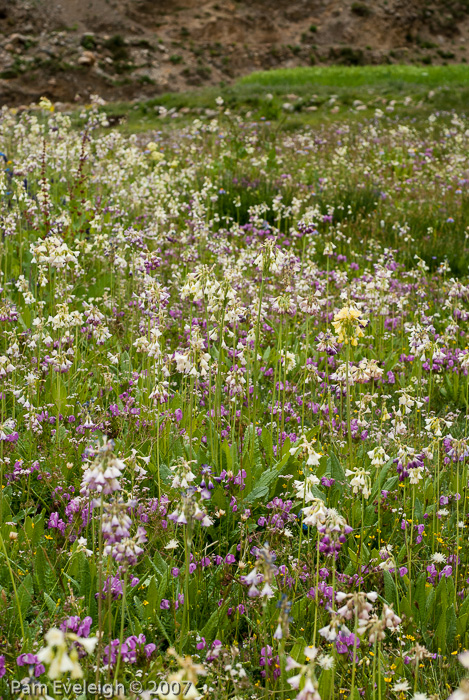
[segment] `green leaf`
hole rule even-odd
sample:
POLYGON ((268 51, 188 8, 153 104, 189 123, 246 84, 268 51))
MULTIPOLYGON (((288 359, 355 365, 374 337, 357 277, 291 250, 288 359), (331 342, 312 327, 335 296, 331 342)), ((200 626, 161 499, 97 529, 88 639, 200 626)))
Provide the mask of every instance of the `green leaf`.
POLYGON ((156 610, 158 605, 158 588, 156 583, 155 576, 152 576, 148 587, 146 593, 146 599, 149 605, 148 604, 147 616, 152 612, 156 610))
POLYGON ((469 614, 469 613, 465 613, 461 615, 460 614, 457 620, 457 633, 460 637, 464 636, 466 632, 469 614))
POLYGON ((33 596, 33 582, 31 574, 27 574, 27 575, 22 582, 17 591, 20 606, 23 617, 24 618, 26 614, 30 607, 33 596))
POLYGON ((162 558, 161 554, 157 551, 153 557, 153 561, 157 569, 160 576, 162 576, 168 571, 169 567, 166 561, 162 558))
POLYGON ((147 613, 146 613, 143 605, 139 598, 135 595, 133 598, 134 604, 137 611, 137 613, 141 621, 143 622, 147 620, 147 613))
POLYGON ((63 381, 58 373, 53 377, 53 380, 51 386, 51 391, 53 399, 56 405, 59 412, 65 412, 66 405, 68 401, 68 394, 67 389, 63 381))
POLYGON ((412 616, 412 611, 408 598, 405 596, 400 598, 400 610, 401 614, 404 614, 407 618, 411 618, 412 616))
POLYGON ((436 604, 436 597, 435 590, 433 587, 426 599, 426 616, 427 622, 432 616, 433 618, 434 611, 436 604))
POLYGON ((343 482, 346 480, 344 471, 337 457, 334 453, 331 453, 329 458, 330 464, 330 469, 331 477, 338 481, 343 482))
POLYGON ((450 649, 452 648, 457 628, 457 623, 455 611, 453 603, 446 611, 446 628, 447 626, 446 635, 446 649, 450 649))
POLYGON ((158 602, 158 608, 159 608, 161 601, 164 597, 167 589, 168 588, 169 578, 169 573, 167 570, 166 572, 161 579, 160 583, 159 584, 157 593, 158 597, 157 604, 158 602))
POLYGON ((392 458, 385 464, 384 464, 379 473, 379 475, 374 484, 372 489, 371 498, 374 500, 378 495, 378 494, 382 489, 384 481, 391 466, 393 462, 392 458))
POLYGON ((385 597, 388 604, 392 604, 396 606, 397 599, 396 588, 395 583, 393 577, 389 571, 384 571, 383 574, 385 590, 385 597))
POLYGON ((261 438, 262 444, 266 453, 267 459, 271 462, 275 461, 274 460, 273 445, 272 436, 270 431, 266 429, 262 430, 261 438))
POLYGON ((36 552, 34 563, 34 569, 38 585, 40 590, 44 590, 46 583, 46 558, 44 554, 43 550, 40 546, 36 552))
POLYGON ((426 573, 421 573, 417 580, 415 599, 415 604, 418 611, 420 621, 423 626, 426 621, 427 617, 426 604, 426 573))
POLYGON ((319 685, 318 689, 320 697, 326 699, 332 696, 332 692, 334 679, 334 674, 333 670, 323 670, 320 676, 319 681, 319 685))
POLYGON ((446 648, 447 628, 447 613, 446 608, 442 607, 443 608, 439 608, 440 613, 437 627, 436 632, 435 638, 437 646, 437 651, 442 652, 446 648))
POLYGON ((244 502, 249 503, 259 498, 263 498, 268 496, 272 484, 277 480, 286 464, 290 455, 288 454, 274 467, 264 472, 253 490, 245 497, 244 502))
POLYGON ((293 604, 291 611, 291 615, 294 620, 300 621, 305 619, 305 610, 310 600, 306 597, 302 597, 293 604))
POLYGON ((368 527, 369 526, 370 526, 375 522, 377 518, 377 514, 375 512, 375 507, 374 505, 370 505, 366 507, 365 512, 364 525, 368 527))
POLYGON ((439 606, 446 608, 448 599, 447 588, 447 579, 443 575, 436 589, 436 601, 439 606))
POLYGON ((296 641, 291 650, 289 655, 297 662, 301 662, 305 661, 304 650, 307 645, 306 641, 303 637, 299 637, 296 641))
POLYGON ((55 615, 56 609, 56 604, 49 594, 44 591, 44 599, 49 612, 51 616, 55 615))
POLYGON ((79 584, 80 595, 83 596, 88 597, 91 587, 91 578, 90 565, 88 560, 85 554, 82 551, 79 556, 79 572, 78 576, 79 584))
POLYGON ((459 611, 460 615, 460 616, 466 613, 466 612, 469 613, 469 594, 464 600, 464 601, 461 606, 459 611))
POLYGON ((227 471, 232 471, 233 469, 233 459, 231 450, 227 440, 224 440, 223 444, 222 445, 222 449, 226 459, 226 467, 227 471))
POLYGON ((434 482, 430 481, 426 487, 425 492, 425 497, 426 501, 431 503, 433 499, 433 494, 434 490, 433 483, 434 482))
POLYGON ((220 621, 224 620, 225 613, 229 603, 229 598, 222 606, 218 607, 211 615, 209 619, 203 628, 200 634, 206 639, 207 643, 211 643, 215 637, 217 632, 220 621))
POLYGON ((415 512, 416 518, 419 522, 423 521, 423 515, 424 517, 423 509, 421 501, 417 498, 416 497, 415 504, 415 512))

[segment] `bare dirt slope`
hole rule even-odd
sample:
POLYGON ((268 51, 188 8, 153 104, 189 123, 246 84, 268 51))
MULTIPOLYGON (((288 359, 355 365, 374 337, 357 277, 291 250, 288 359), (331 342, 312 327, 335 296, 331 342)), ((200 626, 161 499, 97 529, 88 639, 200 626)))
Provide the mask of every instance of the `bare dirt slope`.
POLYGON ((62 101, 86 101, 91 93, 98 93, 108 100, 135 99, 153 96, 164 91, 186 89, 191 86, 226 83, 253 70, 289 66, 334 63, 352 64, 398 62, 437 63, 469 59, 469 0, 60 0, 0 0, 0 104, 28 103, 43 95, 62 101))

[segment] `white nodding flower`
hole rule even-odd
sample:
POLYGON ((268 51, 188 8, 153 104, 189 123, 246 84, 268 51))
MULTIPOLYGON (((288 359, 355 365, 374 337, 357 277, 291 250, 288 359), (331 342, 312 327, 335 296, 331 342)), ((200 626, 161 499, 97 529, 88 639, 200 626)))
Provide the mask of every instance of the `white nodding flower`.
POLYGON ((371 464, 377 468, 383 466, 389 459, 389 455, 387 455, 383 447, 379 446, 371 450, 367 453, 371 460, 371 464))
POLYGON ((303 521, 304 524, 315 527, 318 525, 322 525, 325 522, 327 514, 327 509, 323 501, 317 497, 312 500, 312 504, 302 509, 304 514, 303 521))
MULTIPOLYGON (((88 654, 92 654, 94 651, 98 641, 98 637, 93 637, 85 638, 77 636, 75 640, 88 654)), ((73 635, 69 635, 71 639, 73 639, 73 635)))
POLYGON ((464 668, 469 669, 469 651, 466 650, 458 655, 458 659, 464 668))
POLYGON ((369 472, 362 468, 357 467, 351 470, 347 469, 345 473, 347 477, 351 477, 350 484, 352 487, 353 494, 362 494, 366 500, 371 494, 371 481, 369 472))
POLYGON ((271 598, 274 596, 274 592, 269 583, 266 582, 263 587, 261 591, 261 597, 264 597, 271 598))
POLYGON ((305 435, 303 435, 300 442, 296 445, 290 449, 290 454, 306 459, 306 464, 310 466, 318 466, 322 454, 315 451, 314 446, 314 440, 308 441, 305 435))
POLYGON ((76 647, 72 646, 69 652, 67 641, 76 642, 88 653, 93 653, 97 642, 97 638, 82 638, 72 633, 65 633, 59 629, 55 628, 51 628, 45 635, 46 646, 41 649, 37 652, 37 660, 49 666, 48 673, 49 678, 53 680, 57 679, 68 673, 72 679, 78 679, 83 678, 83 671, 78 661, 78 652, 76 647))
POLYGON ((301 668, 301 665, 292 658, 293 657, 288 656, 286 661, 286 665, 285 669, 287 672, 295 668, 301 668))
POLYGON ((274 639, 281 640, 283 637, 282 625, 279 623, 273 636, 274 639))
POLYGON ((398 693, 403 693, 407 692, 410 688, 409 682, 405 679, 402 679, 396 683, 391 688, 393 692, 398 693))
POLYGON ((294 689, 297 690, 299 687, 302 678, 302 674, 301 673, 299 674, 291 677, 287 679, 288 684, 294 689))
POLYGON ((331 670, 334 666, 335 661, 333 656, 329 655, 321 655, 318 660, 318 663, 320 667, 324 670, 331 670))
POLYGON ((313 646, 308 646, 304 648, 304 653, 305 657, 309 660, 314 660, 317 656, 319 650, 317 647, 313 646))

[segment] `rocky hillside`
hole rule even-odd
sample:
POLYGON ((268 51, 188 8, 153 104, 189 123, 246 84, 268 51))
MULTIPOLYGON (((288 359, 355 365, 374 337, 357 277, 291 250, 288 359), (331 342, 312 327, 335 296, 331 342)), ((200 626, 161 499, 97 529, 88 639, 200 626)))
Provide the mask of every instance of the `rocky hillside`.
POLYGON ((86 101, 91 93, 97 93, 108 100, 136 99, 152 96, 164 91, 177 91, 200 85, 226 83, 253 70, 302 65, 334 63, 349 64, 411 62, 427 64, 469 60, 469 0, 60 0, 0 0, 0 104, 26 104, 44 95, 56 101, 86 101))

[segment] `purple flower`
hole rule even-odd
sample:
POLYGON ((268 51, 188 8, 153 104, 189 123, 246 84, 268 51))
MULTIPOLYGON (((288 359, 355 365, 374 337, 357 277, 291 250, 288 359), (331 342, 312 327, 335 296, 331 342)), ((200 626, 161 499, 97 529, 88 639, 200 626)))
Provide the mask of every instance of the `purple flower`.
POLYGON ((360 639, 353 633, 348 634, 342 630, 335 641, 336 648, 339 654, 348 654, 351 661, 353 661, 354 653, 360 646, 360 639))
POLYGON ((38 659, 37 659, 36 655, 35 655, 31 653, 23 653, 17 657, 17 665, 19 666, 32 665, 38 663, 38 659))
POLYGON ((451 576, 452 574, 452 567, 448 565, 446 566, 445 566, 439 574, 439 581, 444 576, 447 578, 451 576))
POLYGON ((150 643, 150 644, 145 645, 144 650, 147 657, 148 659, 152 653, 156 650, 156 646, 154 643, 150 643))
MULTIPOLYGON (((27 665, 31 667, 34 666, 34 675, 36 678, 45 672, 45 668, 43 664, 39 662, 36 655, 31 653, 25 653, 17 656, 17 666, 25 666, 27 665)), ((0 668, 1 670, 1 663, 0 668)), ((5 657, 0 657, 1 658, 5 657)))
POLYGON ((89 637, 92 623, 92 618, 88 616, 81 620, 79 616, 71 616, 64 620, 60 625, 60 629, 64 632, 70 631, 77 634, 78 636, 87 638, 89 637))

